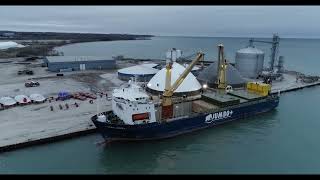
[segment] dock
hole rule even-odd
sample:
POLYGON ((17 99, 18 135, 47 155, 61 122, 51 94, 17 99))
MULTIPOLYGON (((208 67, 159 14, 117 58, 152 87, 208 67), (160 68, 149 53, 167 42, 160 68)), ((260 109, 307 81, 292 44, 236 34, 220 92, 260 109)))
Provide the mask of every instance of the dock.
POLYGON ((300 81, 296 81, 296 77, 293 75, 288 74, 284 74, 284 80, 279 82, 275 82, 272 84, 271 93, 271 94, 282 93, 299 90, 300 89, 311 87, 315 86, 320 85, 320 81, 319 80, 311 83, 305 83, 300 81))
MULTIPOLYGON (((91 104, 88 99, 84 101, 73 99, 62 101, 57 101, 53 100, 38 104, 18 105, 4 109, 0 109, 0 152, 13 150, 24 147, 46 143, 50 143, 69 138, 95 132, 95 127, 90 118, 98 112, 111 110, 111 103, 105 96, 102 98, 98 97, 99 100, 93 100, 91 104), (99 106, 97 106, 97 101, 99 101, 99 106), (52 105, 53 111, 50 110, 52 105), (74 104, 77 103, 78 107, 74 104), (60 109, 59 104, 62 108, 60 109)), ((115 70, 111 71, 77 71, 65 73, 63 77, 59 77, 54 73, 49 72, 41 66, 42 60, 37 60, 27 67, 35 73, 32 75, 18 75, 18 71, 27 68, 25 64, 16 64, 16 62, 23 62, 24 58, 9 59, 12 63, 2 63, 0 69, 0 97, 7 96, 14 97, 21 94, 29 96, 30 94, 37 93, 42 94, 45 98, 56 97, 60 91, 66 91, 71 93, 76 92, 89 92, 94 93, 97 91, 110 93, 113 87, 118 87, 123 81, 117 80, 115 70), (38 82, 41 85, 37 87, 25 87, 24 83, 31 79, 38 82)))
POLYGON ((103 98, 96 100, 92 104, 87 101, 71 100, 50 102, 46 102, 42 104, 34 104, 15 107, 1 111, 0 130, 0 152, 2 152, 16 149, 33 145, 54 142, 61 140, 95 132, 95 127, 90 118, 97 113, 97 106, 98 100, 101 111, 111 110, 111 102, 103 98), (64 106, 62 110, 58 106, 66 103, 70 104, 67 110, 64 106), (73 106, 74 101, 78 103, 79 107, 73 106), (50 111, 50 106, 54 106, 54 111, 50 111))

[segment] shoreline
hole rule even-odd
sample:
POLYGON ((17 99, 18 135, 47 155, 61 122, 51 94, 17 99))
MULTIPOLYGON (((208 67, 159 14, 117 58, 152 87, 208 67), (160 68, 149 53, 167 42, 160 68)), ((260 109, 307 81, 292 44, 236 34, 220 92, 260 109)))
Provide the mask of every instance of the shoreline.
POLYGON ((121 34, 105 34, 83 33, 69 33, 47 32, 26 32, 4 31, 0 31, 0 41, 4 42, 7 41, 12 41, 23 45, 26 47, 18 48, 14 48, 2 49, 0 52, 0 58, 9 58, 43 56, 48 56, 63 55, 63 53, 55 51, 55 48, 71 44, 92 42, 107 41, 113 41, 126 40, 124 41, 133 40, 151 40, 152 37, 156 37, 153 35, 143 35, 121 34))
MULTIPOLYGON (((26 47, 20 48, 11 48, 0 51, 0 59, 15 58, 19 58, 37 56, 59 56, 64 53, 56 51, 55 49, 60 47, 70 45, 84 43, 97 42, 101 42, 122 41, 129 41, 148 40, 152 40, 150 39, 129 39, 127 40, 97 40, 68 42, 64 42, 64 40, 57 40, 54 42, 49 43, 29 42, 31 43, 24 41, 20 43, 27 46, 26 47), (24 53, 23 56, 19 54, 24 53)), ((11 40, 18 43, 21 40, 11 40)), ((47 40, 42 40, 45 41, 47 40)))

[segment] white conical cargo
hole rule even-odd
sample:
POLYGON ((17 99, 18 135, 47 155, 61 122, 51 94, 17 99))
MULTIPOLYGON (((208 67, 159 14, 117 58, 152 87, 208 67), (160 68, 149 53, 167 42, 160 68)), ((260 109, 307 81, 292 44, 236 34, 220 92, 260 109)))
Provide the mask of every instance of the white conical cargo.
MULTIPOLYGON (((192 73, 189 73, 179 87, 175 90, 175 94, 179 94, 181 93, 185 94, 194 93, 200 91, 201 87, 201 85, 196 78, 192 73)), ((166 79, 166 68, 163 68, 155 75, 153 77, 149 82, 147 85, 147 89, 152 91, 150 92, 155 92, 160 93, 164 91, 166 79)), ((174 62, 172 66, 171 83, 172 86, 174 83, 183 72, 185 69, 185 67, 181 65, 176 62, 174 62)))
POLYGON ((235 66, 238 70, 242 76, 249 78, 255 78, 263 71, 264 59, 264 52, 254 47, 246 47, 248 48, 241 49, 236 52, 235 62, 235 66))

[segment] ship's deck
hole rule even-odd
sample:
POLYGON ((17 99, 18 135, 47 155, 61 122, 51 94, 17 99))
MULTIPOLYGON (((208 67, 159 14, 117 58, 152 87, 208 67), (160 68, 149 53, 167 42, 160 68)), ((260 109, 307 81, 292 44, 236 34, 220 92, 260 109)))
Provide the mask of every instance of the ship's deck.
POLYGON ((263 97, 263 96, 253 93, 251 93, 243 89, 241 89, 231 92, 227 93, 235 97, 240 97, 238 98, 244 99, 250 101, 255 99, 259 99, 263 97))

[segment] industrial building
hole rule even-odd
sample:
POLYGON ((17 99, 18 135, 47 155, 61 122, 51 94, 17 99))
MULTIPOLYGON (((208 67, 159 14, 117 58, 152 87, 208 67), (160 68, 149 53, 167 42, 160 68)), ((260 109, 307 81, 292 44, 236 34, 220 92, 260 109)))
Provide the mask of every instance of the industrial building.
POLYGON ((144 63, 146 64, 142 64, 130 67, 125 68, 118 70, 118 78, 122 80, 127 81, 131 79, 132 77, 136 78, 137 81, 148 81, 160 70, 160 66, 159 64, 151 63, 144 63))
POLYGON ((110 58, 91 56, 48 56, 44 58, 44 63, 48 68, 49 71, 54 72, 74 71, 83 70, 95 70, 110 69, 115 68, 116 64, 116 62, 114 59, 110 58))

